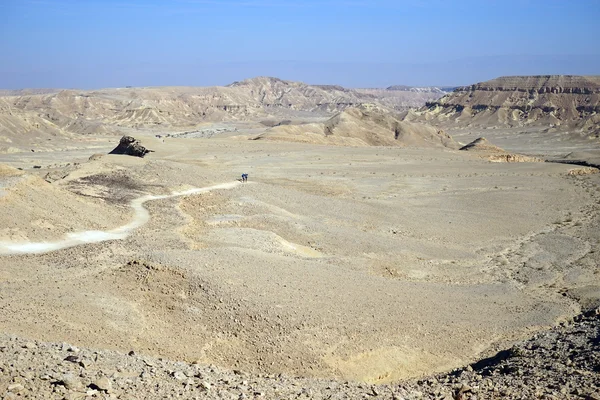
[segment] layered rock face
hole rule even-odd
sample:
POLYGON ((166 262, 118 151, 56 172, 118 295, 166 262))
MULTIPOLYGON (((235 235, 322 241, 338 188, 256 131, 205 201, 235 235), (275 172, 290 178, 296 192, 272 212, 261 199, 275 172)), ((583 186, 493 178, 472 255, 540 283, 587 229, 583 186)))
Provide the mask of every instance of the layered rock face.
POLYGON ((469 86, 457 88, 454 92, 436 101, 428 102, 426 106, 415 112, 411 112, 406 116, 407 120, 427 121, 459 127, 496 126, 515 127, 540 125, 551 129, 576 131, 593 137, 600 135, 600 76, 545 75, 547 76, 525 76, 503 77, 469 86))

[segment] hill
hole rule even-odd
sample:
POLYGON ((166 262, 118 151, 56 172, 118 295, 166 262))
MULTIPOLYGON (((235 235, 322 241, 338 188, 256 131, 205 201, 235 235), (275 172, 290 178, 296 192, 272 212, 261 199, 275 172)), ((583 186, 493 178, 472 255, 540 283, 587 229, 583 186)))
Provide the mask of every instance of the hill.
POLYGON ((0 206, 3 210, 0 220, 0 256, 12 240, 18 242, 28 240, 43 241, 75 231, 80 230, 84 227, 94 230, 118 226, 123 219, 127 219, 128 211, 95 197, 90 184, 86 189, 87 196, 79 196, 70 191, 51 184, 37 176, 25 173, 5 165, 0 164, 0 206))
POLYGON ((585 136, 598 137, 600 133, 600 76, 543 75, 545 76, 522 76, 502 77, 488 81, 460 88, 438 100, 429 102, 426 106, 415 112, 409 112, 405 119, 409 121, 428 121, 448 127, 485 127, 489 126, 512 127, 542 126, 550 129, 576 131, 585 136))
POLYGON ((261 139, 326 144, 365 146, 383 146, 453 148, 457 148, 456 144, 449 135, 428 125, 406 122, 402 122, 391 114, 380 109, 365 107, 358 108, 354 107, 345 110, 335 115, 324 123, 318 123, 299 125, 283 125, 272 128, 254 139, 261 139))
POLYGON ((195 127, 204 122, 247 121, 269 118, 277 120, 299 118, 307 116, 325 118, 350 107, 373 103, 389 109, 403 110, 412 107, 423 106, 425 102, 440 97, 438 93, 427 93, 378 90, 353 90, 334 85, 311 85, 268 77, 260 77, 233 83, 224 87, 170 87, 118 88, 86 91, 78 90, 38 90, 0 91, 0 152, 18 151, 22 147, 35 142, 37 149, 43 148, 46 140, 77 135, 117 135, 124 129, 155 128, 165 132, 195 127))

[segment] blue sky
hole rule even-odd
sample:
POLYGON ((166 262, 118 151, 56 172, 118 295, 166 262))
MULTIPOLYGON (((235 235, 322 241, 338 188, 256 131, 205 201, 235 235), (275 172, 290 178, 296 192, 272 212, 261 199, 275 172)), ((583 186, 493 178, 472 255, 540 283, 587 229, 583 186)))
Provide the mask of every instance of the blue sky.
POLYGON ((255 76, 264 75, 319 84, 339 84, 350 87, 384 87, 395 84, 420 85, 463 85, 486 80, 502 75, 539 74, 600 74, 600 0, 481 0, 477 1, 421 0, 115 0, 0 0, 0 88, 48 87, 61 88, 97 88, 104 87, 184 85, 196 86, 221 85, 255 76))

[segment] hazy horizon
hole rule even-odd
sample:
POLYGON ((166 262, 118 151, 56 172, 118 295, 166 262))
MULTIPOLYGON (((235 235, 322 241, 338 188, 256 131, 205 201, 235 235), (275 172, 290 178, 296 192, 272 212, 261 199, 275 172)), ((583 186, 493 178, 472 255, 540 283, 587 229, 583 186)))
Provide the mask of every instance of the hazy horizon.
POLYGON ((600 31, 597 20, 600 15, 600 2, 594 0, 580 1, 574 4, 558 1, 516 0, 481 2, 469 0, 454 4, 445 1, 337 0, 322 1, 238 0, 96 0, 81 2, 70 0, 8 0, 0 3, 0 51, 6 58, 0 66, 0 89, 49 88, 97 89, 110 87, 185 86, 204 86, 223 85, 258 76, 269 76, 312 84, 336 84, 351 88, 399 85, 420 86, 461 86, 509 75, 600 75, 600 47, 595 43, 600 31))

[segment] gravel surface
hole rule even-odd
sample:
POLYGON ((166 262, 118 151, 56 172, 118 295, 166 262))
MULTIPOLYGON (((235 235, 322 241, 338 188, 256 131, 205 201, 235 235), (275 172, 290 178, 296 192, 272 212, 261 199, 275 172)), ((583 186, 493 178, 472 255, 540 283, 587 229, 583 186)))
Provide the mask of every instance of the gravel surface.
MULTIPOLYGON (((571 175, 572 166, 550 163, 491 163, 463 152, 421 149, 329 147, 218 139, 198 140, 168 138, 164 143, 151 136, 149 146, 157 151, 146 157, 105 156, 85 162, 52 183, 29 177, 29 184, 7 185, 2 201, 5 240, 54 240, 72 232, 115 229, 134 220, 129 201, 145 194, 159 196, 229 181, 249 172, 250 184, 240 184, 233 189, 146 202, 149 220, 126 238, 82 245, 42 254, 6 255, 0 261, 0 331, 25 340, 3 340, 2 391, 16 394, 34 387, 42 392, 29 397, 52 398, 41 390, 78 391, 82 397, 88 389, 123 398, 164 398, 170 395, 233 398, 245 397, 294 398, 303 391, 306 398, 357 398, 366 397, 429 398, 476 397, 503 398, 502 389, 516 390, 513 397, 531 398, 538 389, 558 398, 584 398, 594 390, 594 376, 574 376, 563 394, 563 375, 545 369, 546 356, 563 350, 533 351, 533 359, 509 375, 496 372, 497 391, 478 382, 488 378, 480 363, 470 371, 434 376, 478 361, 588 310, 599 307, 600 174, 571 175), (151 356, 156 375, 143 375, 151 356), (78 382, 62 378, 70 372, 78 382), (123 371, 134 375, 118 378, 123 371)), ((590 357, 579 370, 595 371, 590 357)), ((525 362, 527 357, 511 357, 501 362, 525 362)))
POLYGON ((529 340, 518 343, 494 356, 448 373, 392 385, 372 385, 343 381, 297 378, 282 375, 250 374, 236 370, 226 370, 209 365, 191 364, 137 355, 133 351, 127 354, 110 351, 78 348, 66 343, 45 343, 4 335, 0 336, 0 392, 4 399, 32 398, 41 399, 154 399, 173 398, 238 399, 255 398, 292 399, 298 398, 331 399, 375 398, 390 399, 577 399, 600 400, 600 309, 595 309, 551 330, 537 334, 529 340))

